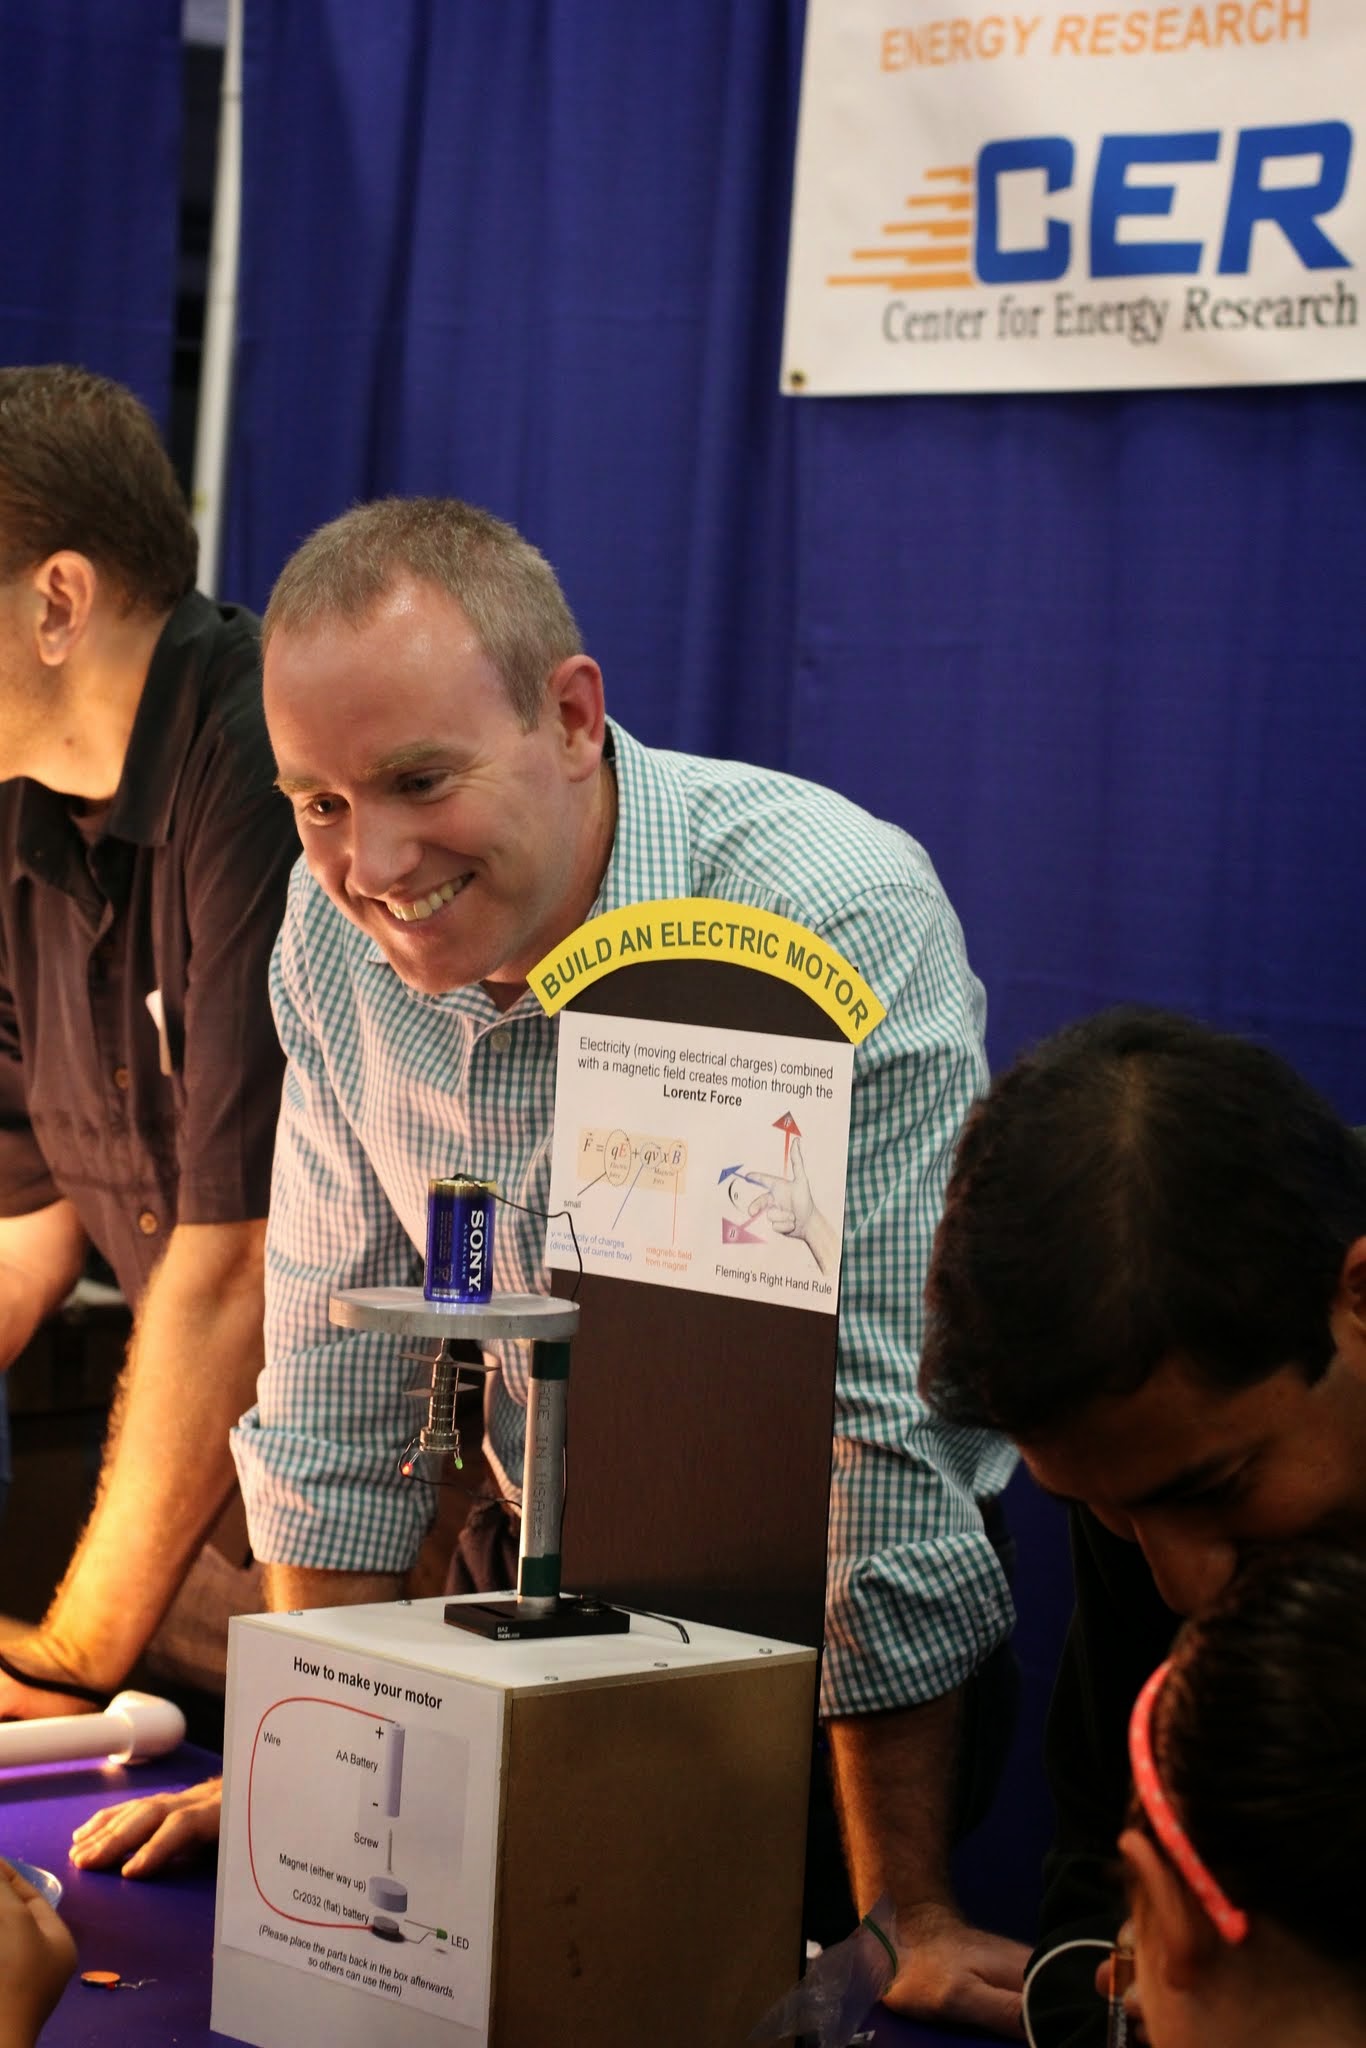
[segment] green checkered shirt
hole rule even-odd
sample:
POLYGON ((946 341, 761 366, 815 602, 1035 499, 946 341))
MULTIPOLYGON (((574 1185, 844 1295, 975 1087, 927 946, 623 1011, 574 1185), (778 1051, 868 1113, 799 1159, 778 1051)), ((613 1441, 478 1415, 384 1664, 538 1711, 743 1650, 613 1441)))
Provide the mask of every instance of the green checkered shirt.
MULTIPOLYGON (((937 1697, 969 1676, 1012 1625, 1010 1597, 976 1506, 1009 1478, 1014 1454, 995 1436, 945 1427, 930 1415, 914 1388, 926 1262, 957 1130, 984 1077, 982 992, 967 963, 960 929, 924 851, 904 834, 820 787, 758 769, 649 750, 613 726, 619 806, 615 845, 594 914, 653 898, 712 897, 771 910, 812 928, 861 970, 888 1012, 855 1054, 842 1273, 823 1712, 852 1715, 937 1697)), ((257 1401, 232 1438, 258 1557, 313 1568, 398 1571, 411 1564, 430 1516, 430 1497, 397 1478, 396 1454, 422 1417, 403 1390, 422 1374, 388 1338, 340 1333, 327 1322, 328 1296, 339 1287, 421 1283, 431 1165, 495 1180, 514 1201, 544 1210, 548 1196, 558 1027, 528 994, 502 1013, 477 984, 432 997, 406 987, 373 941, 331 904, 299 863, 271 972, 276 1020, 288 1058, 270 1206, 265 1365, 257 1401)), ((485 1441, 505 1477, 521 1474, 527 1354, 513 1345, 489 1379, 485 1441)), ((495 1240, 495 1287, 524 1292, 545 1287, 544 1222, 502 1208, 495 1240)))

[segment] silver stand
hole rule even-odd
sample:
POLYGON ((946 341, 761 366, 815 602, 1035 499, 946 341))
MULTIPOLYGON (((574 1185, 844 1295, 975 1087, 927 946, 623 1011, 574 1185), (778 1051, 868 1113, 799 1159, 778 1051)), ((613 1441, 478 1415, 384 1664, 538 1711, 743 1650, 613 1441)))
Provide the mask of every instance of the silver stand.
POLYGON ((580 1322, 578 1304, 552 1296, 502 1294, 483 1304, 445 1304, 429 1301, 418 1287, 348 1289, 330 1297, 330 1322, 345 1328, 437 1341, 427 1423, 404 1454, 404 1472, 413 1472, 418 1458, 459 1457, 454 1413, 455 1383, 458 1370, 486 1370, 480 1347, 491 1340, 532 1342, 525 1444, 517 1600, 449 1603, 444 1616, 449 1623, 496 1639, 624 1632, 630 1616, 603 1603, 564 1595, 561 1590, 561 1535, 564 1501, 570 1342, 580 1322))

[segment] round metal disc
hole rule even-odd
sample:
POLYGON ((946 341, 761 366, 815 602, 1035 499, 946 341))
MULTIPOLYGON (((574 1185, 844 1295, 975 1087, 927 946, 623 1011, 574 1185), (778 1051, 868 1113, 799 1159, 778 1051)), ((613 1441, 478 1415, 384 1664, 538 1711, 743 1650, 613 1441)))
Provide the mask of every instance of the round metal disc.
POLYGON ((376 1287, 343 1290, 330 1297, 329 1317, 332 1324, 350 1329, 473 1341, 503 1339, 545 1341, 566 1340, 576 1335, 580 1313, 578 1304, 555 1296, 528 1294, 497 1294, 486 1304, 446 1304, 429 1301, 418 1287, 376 1287))

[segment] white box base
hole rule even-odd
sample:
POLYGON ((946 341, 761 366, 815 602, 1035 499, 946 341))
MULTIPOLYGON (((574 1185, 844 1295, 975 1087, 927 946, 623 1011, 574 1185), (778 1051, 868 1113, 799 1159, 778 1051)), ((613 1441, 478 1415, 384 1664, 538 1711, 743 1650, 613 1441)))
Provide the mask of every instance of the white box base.
POLYGON ((258 2048, 590 2048, 735 2047, 797 1974, 803 1847, 816 1666, 814 1651, 691 1624, 686 1646, 669 1626, 636 1618, 626 1636, 492 1643, 446 1625, 440 1599, 237 1619, 231 1628, 223 1824, 215 1935, 212 2027, 258 2048))

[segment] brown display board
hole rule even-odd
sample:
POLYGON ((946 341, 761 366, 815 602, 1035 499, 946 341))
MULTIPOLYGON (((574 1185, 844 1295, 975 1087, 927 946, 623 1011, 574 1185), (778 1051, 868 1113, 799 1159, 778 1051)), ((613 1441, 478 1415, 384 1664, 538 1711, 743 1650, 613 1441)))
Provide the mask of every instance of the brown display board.
MULTIPOLYGON (((568 1486, 563 1541, 565 1586, 678 1616, 818 1647, 822 1643, 837 1321, 829 1314, 588 1273, 577 1287, 583 1314, 570 1376, 568 1486)), ((840 1027, 802 991, 759 970, 703 959, 633 964, 613 970, 583 992, 571 1007, 588 1014, 840 1041, 840 1027)), ((554 1274, 552 1292, 573 1293, 577 1275, 554 1274)))

